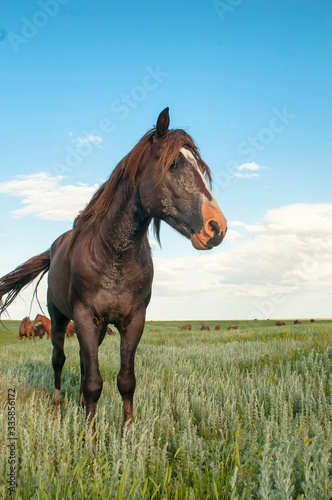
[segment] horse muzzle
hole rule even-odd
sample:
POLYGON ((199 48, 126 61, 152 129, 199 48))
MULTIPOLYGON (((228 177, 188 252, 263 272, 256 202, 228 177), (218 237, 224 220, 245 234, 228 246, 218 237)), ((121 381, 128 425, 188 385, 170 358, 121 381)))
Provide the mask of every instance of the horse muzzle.
POLYGON ((227 230, 227 222, 222 212, 216 202, 211 205, 204 201, 202 205, 202 213, 204 224, 200 232, 192 234, 191 241, 194 248, 200 250, 207 250, 219 245, 224 238, 227 230))

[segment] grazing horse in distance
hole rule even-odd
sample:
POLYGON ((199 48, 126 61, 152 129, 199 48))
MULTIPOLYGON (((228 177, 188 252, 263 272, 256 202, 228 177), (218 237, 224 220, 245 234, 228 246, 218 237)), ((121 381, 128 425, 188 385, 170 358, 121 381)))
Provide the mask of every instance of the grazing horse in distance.
POLYGON ((228 330, 236 330, 240 327, 236 326, 231 326, 226 329, 228 330))
POLYGON ((314 319, 310 319, 311 324, 312 323, 316 321, 314 319))
POLYGON ((202 331, 209 331, 210 329, 211 328, 207 325, 203 325, 200 329, 202 331))
POLYGON ((302 324, 302 321, 298 320, 294 320, 294 324, 302 324))
MULTIPOLYGON (((153 274, 153 263, 147 234, 149 226, 153 220, 156 238, 160 242, 160 222, 164 221, 190 241, 195 249, 208 250, 220 244, 225 236, 227 223, 210 188, 211 175, 209 167, 205 164, 193 139, 182 129, 169 130, 169 113, 167 108, 159 114, 156 127, 147 132, 131 151, 116 167, 110 177, 96 192, 89 203, 75 220, 73 229, 61 235, 52 245, 50 249, 32 258, 7 275, 0 279, 0 298, 6 295, 0 313, 6 310, 21 290, 40 274, 49 273, 47 301, 50 315, 53 350, 52 360, 55 378, 55 390, 52 401, 54 416, 61 401, 60 388, 61 372, 65 361, 64 338, 69 320, 73 319, 80 347, 81 369, 81 386, 86 404, 86 414, 89 424, 93 421, 103 385, 98 359, 98 347, 106 336, 107 324, 114 324, 120 333, 120 370, 117 377, 117 384, 123 403, 123 427, 133 422, 133 399, 136 383, 134 368, 135 353, 145 325, 146 309, 151 299, 153 274)), ((95 422, 92 426, 94 452, 96 449, 95 422)))
POLYGON ((281 321, 278 321, 274 323, 276 324, 274 325, 279 326, 285 326, 285 322, 281 321))
POLYGON ((214 328, 214 330, 218 331, 219 329, 220 331, 220 325, 216 325, 214 328))
MULTIPOLYGON (((36 323, 41 322, 47 333, 47 338, 48 340, 51 336, 51 320, 45 316, 38 313, 34 321, 34 323, 36 323)), ((74 323, 71 321, 67 324, 66 333, 67 338, 73 337, 75 333, 74 323)))
POLYGON ((34 321, 34 323, 36 323, 41 322, 47 333, 47 339, 51 338, 51 320, 45 316, 38 313, 34 321))
POLYGON ((183 325, 181 328, 181 332, 183 330, 191 330, 191 325, 189 324, 185 324, 187 325, 183 325))
POLYGON ((21 340, 24 336, 28 338, 30 341, 31 337, 34 340, 36 328, 36 325, 31 321, 29 317, 25 317, 21 322, 19 328, 19 340, 21 340))

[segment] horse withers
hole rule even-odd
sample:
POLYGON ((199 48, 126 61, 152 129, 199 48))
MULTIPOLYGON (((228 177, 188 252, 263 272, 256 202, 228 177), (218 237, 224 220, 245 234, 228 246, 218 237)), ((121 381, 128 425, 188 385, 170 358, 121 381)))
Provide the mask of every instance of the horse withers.
MULTIPOLYGON (((205 164, 193 139, 182 129, 169 130, 169 113, 167 108, 159 114, 156 127, 147 132, 131 151, 116 167, 110 177, 96 192, 90 202, 74 221, 73 229, 63 234, 52 244, 51 249, 31 259, 0 280, 0 297, 7 295, 0 312, 4 311, 16 297, 20 290, 40 274, 49 271, 47 301, 50 315, 53 350, 52 362, 55 376, 55 391, 52 399, 55 416, 60 402, 60 376, 65 361, 64 340, 68 323, 73 318, 80 347, 81 369, 81 387, 86 404, 86 413, 89 422, 94 418, 103 383, 98 362, 98 347, 104 339, 108 323, 114 324, 120 333, 120 356, 121 366, 117 378, 117 385, 123 401, 123 426, 130 425, 133 420, 133 399, 136 383, 134 368, 135 353, 144 328, 147 307, 150 301, 153 276, 153 264, 147 234, 149 226, 153 221, 156 237, 160 242, 160 222, 164 221, 189 240, 196 249, 207 250, 219 245, 225 236, 227 223, 210 189, 211 175, 209 167, 205 164)), ((95 423, 91 429, 95 435, 95 423)))

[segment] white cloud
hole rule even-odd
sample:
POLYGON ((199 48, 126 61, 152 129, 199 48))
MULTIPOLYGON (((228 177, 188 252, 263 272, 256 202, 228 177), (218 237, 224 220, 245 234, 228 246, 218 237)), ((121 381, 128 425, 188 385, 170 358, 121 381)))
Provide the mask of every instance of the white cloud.
POLYGON ((228 229, 227 234, 227 242, 234 242, 239 240, 243 238, 245 236, 239 232, 234 230, 228 229))
POLYGON ((254 225, 245 225, 245 227, 246 231, 254 233, 261 233, 266 231, 266 227, 262 224, 256 224, 254 225))
POLYGON ((242 179, 247 178, 257 178, 260 176, 256 173, 245 173, 243 174, 239 172, 236 172, 234 175, 234 177, 242 179))
POLYGON ((264 219, 262 222, 252 226, 246 226, 246 230, 255 232, 255 227, 258 233, 264 231, 268 233, 281 234, 285 233, 290 234, 307 235, 311 235, 315 234, 324 235, 332 234, 332 204, 318 204, 300 203, 281 207, 277 209, 268 210, 264 219))
POLYGON ((260 168, 260 167, 257 163, 253 162, 249 162, 251 163, 246 163, 242 164, 239 166, 237 166, 237 170, 239 171, 246 170, 259 170, 260 168))
POLYGON ((18 218, 30 215, 46 220, 73 220, 77 214, 89 201, 98 187, 98 184, 91 186, 81 183, 74 185, 62 185, 63 176, 52 176, 46 172, 41 172, 36 174, 19 176, 13 180, 0 184, 0 193, 15 197, 23 198, 21 202, 23 207, 12 212, 13 216, 18 218))
POLYGON ((102 138, 100 136, 93 134, 89 134, 89 135, 78 137, 72 141, 72 142, 76 144, 77 147, 80 147, 89 142, 95 144, 93 145, 97 145, 101 143, 102 142, 102 138))
POLYGON ((228 221, 228 226, 244 226, 246 225, 245 222, 234 220, 232 221, 228 221))
POLYGON ((258 178, 259 176, 258 172, 254 172, 252 171, 257 171, 263 168, 258 165, 258 164, 254 162, 249 162, 251 163, 245 163, 237 166, 236 168, 237 172, 235 172, 233 177, 237 178, 238 179, 249 179, 258 178), (250 171, 248 172, 242 172, 244 171, 250 171))

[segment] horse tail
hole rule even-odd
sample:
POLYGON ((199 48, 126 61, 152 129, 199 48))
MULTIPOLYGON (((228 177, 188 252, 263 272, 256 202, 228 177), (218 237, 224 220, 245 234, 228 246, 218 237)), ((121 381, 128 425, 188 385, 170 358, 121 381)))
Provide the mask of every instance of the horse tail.
POLYGON ((23 264, 19 266, 14 270, 1 278, 0 279, 0 316, 9 306, 15 299, 20 292, 27 286, 42 272, 40 279, 48 272, 50 265, 50 250, 48 250, 34 257, 33 257, 23 264), (6 294, 6 297, 4 301, 2 299, 6 294))

